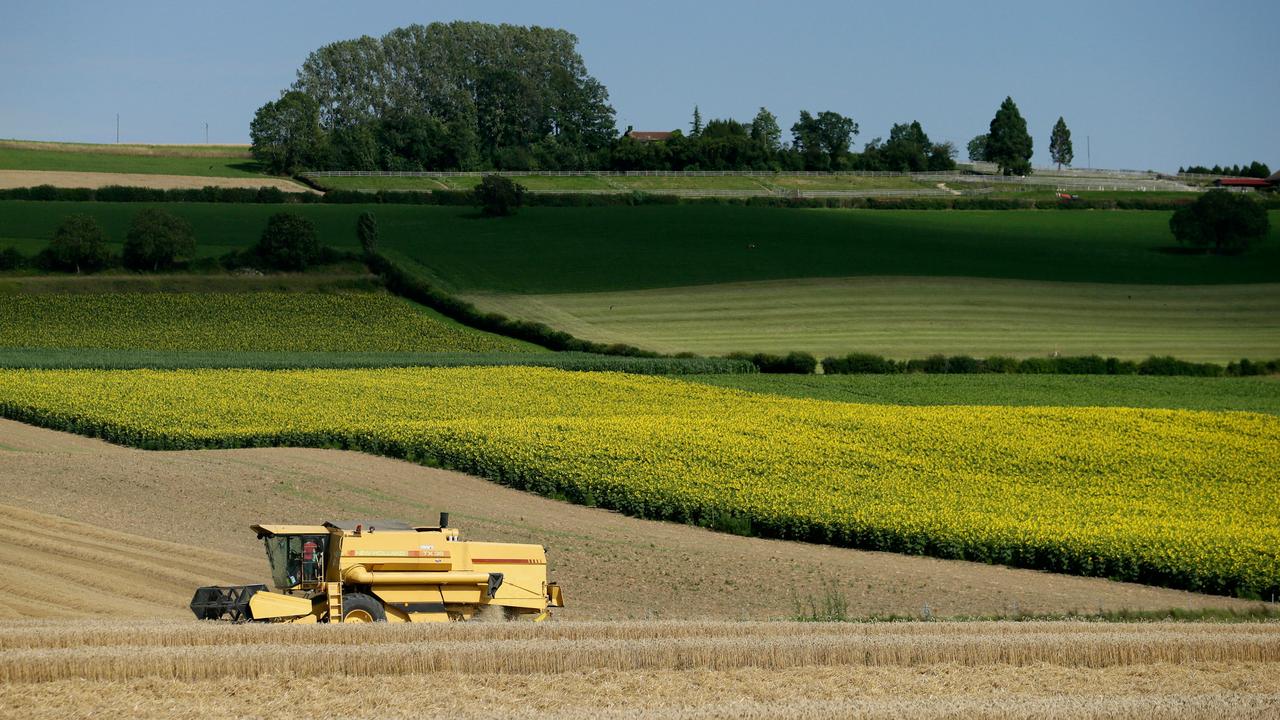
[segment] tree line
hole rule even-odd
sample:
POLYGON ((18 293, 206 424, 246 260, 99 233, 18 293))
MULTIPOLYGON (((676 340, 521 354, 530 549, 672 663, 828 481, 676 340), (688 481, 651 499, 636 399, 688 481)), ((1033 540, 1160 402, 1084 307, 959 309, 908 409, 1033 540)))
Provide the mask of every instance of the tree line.
POLYGON ((1224 166, 1216 165, 1211 168, 1204 166, 1195 165, 1184 168, 1180 167, 1177 172, 1181 173, 1211 175, 1265 179, 1272 174, 1268 165, 1255 160, 1247 165, 1240 165, 1224 166))
MULTIPOLYGON (((778 118, 764 107, 749 122, 723 117, 704 122, 697 107, 689 127, 656 142, 643 142, 615 130, 615 115, 606 87, 588 73, 574 35, 564 30, 454 21, 398 28, 379 38, 365 36, 324 45, 306 57, 291 88, 257 110, 250 129, 254 155, 273 173, 291 174, 306 170, 817 170, 922 171, 954 169, 957 150, 950 142, 932 142, 918 120, 892 125, 887 138, 876 137, 856 151, 853 144, 861 129, 854 119, 834 111, 802 111, 785 138, 778 118)), ((987 132, 969 143, 970 159, 995 161, 1006 174, 1030 173, 1031 138, 1012 98, 1005 98, 987 132)), ((1061 118, 1050 147, 1056 163, 1071 163, 1070 134, 1061 118)))

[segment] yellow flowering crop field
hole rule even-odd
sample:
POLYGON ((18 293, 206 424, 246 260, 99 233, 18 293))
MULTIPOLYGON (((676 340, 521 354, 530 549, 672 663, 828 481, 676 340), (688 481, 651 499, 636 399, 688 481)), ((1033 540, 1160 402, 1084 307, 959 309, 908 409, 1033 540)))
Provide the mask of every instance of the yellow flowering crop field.
POLYGON ((742 532, 867 548, 983 561, 1229 594, 1267 597, 1280 587, 1280 418, 1258 414, 1115 408, 860 405, 759 395, 654 377, 530 368, 409 369, 270 371, 242 370, 0 370, 0 414, 149 449, 283 445, 348 447, 476 473, 505 484, 641 516, 704 524, 742 532))
POLYGON ((392 352, 497 351, 517 349, 518 342, 442 321, 399 299, 383 293, 361 292, 323 293, 257 292, 249 293, 159 293, 49 294, 0 294, 0 347, 29 348, 134 349, 168 351, 384 351, 392 352))

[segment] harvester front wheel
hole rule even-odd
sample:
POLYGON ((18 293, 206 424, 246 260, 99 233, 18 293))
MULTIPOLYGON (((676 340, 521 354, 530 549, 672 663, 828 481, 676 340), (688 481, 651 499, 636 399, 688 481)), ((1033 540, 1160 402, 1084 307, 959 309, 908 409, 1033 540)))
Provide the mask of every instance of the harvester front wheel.
POLYGON ((361 623, 386 622, 385 610, 378 600, 368 595, 361 593, 349 593, 342 596, 343 623, 361 623))

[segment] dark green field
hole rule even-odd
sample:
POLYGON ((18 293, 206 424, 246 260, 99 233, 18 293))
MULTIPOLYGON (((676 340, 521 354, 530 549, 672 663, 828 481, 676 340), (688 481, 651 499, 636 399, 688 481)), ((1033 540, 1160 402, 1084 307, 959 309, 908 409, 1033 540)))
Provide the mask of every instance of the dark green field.
POLYGON ((761 393, 855 403, 911 405, 1103 406, 1242 411, 1280 414, 1280 378, 1216 378, 1124 376, 981 375, 864 375, 808 376, 758 375, 709 375, 696 378, 697 382, 761 393))
MULTIPOLYGON (((951 276, 1138 284, 1224 284, 1280 281, 1280 212, 1273 212, 1271 237, 1252 252, 1235 258, 1172 253, 1167 212, 957 211, 869 211, 768 209, 725 206, 679 206, 524 209, 516 218, 478 220, 470 208, 416 206, 167 204, 163 208, 187 217, 195 227, 201 254, 215 255, 253 243, 270 214, 286 209, 313 218, 325 244, 354 247, 355 217, 371 208, 378 216, 382 247, 424 262, 442 281, 462 292, 562 293, 624 290, 794 278, 869 276, 951 276)), ((85 211, 99 217, 111 238, 120 240, 139 204, 0 201, 0 246, 11 243, 28 252, 39 249, 65 215, 85 211)))
MULTIPOLYGON (((1169 211, 945 211, 803 210, 711 205, 524 209, 514 218, 480 219, 472 208, 395 205, 273 205, 171 203, 159 205, 192 221, 201 256, 218 256, 253 244, 271 213, 293 211, 315 220, 322 243, 354 249, 356 217, 368 209, 377 214, 382 250, 429 280, 488 310, 536 321, 596 342, 629 344, 661 352, 718 355, 735 351, 806 351, 819 355, 871 352, 901 359, 935 354, 1005 355, 1100 354, 1135 359, 1167 354, 1202 361, 1280 357, 1280 212, 1273 212, 1270 238, 1244 255, 1224 257, 1178 253, 1168 228, 1169 211)), ((120 241, 140 204, 0 201, 0 247, 11 243, 30 255, 43 247, 63 217, 80 211, 98 216, 111 239, 120 241)))

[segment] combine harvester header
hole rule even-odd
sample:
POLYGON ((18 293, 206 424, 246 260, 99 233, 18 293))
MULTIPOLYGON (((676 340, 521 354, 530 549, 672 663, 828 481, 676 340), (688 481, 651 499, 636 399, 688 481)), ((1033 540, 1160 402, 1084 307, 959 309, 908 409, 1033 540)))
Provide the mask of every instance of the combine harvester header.
POLYGON ((560 587, 547 581, 546 549, 539 545, 460 541, 458 529, 448 527, 448 513, 441 513, 439 526, 419 527, 396 521, 326 522, 322 525, 252 525, 265 546, 274 585, 280 592, 269 592, 264 585, 202 587, 197 590, 190 606, 198 620, 299 622, 437 622, 471 619, 482 607, 501 607, 507 619, 530 617, 536 621, 549 617, 549 607, 563 607, 560 587))

